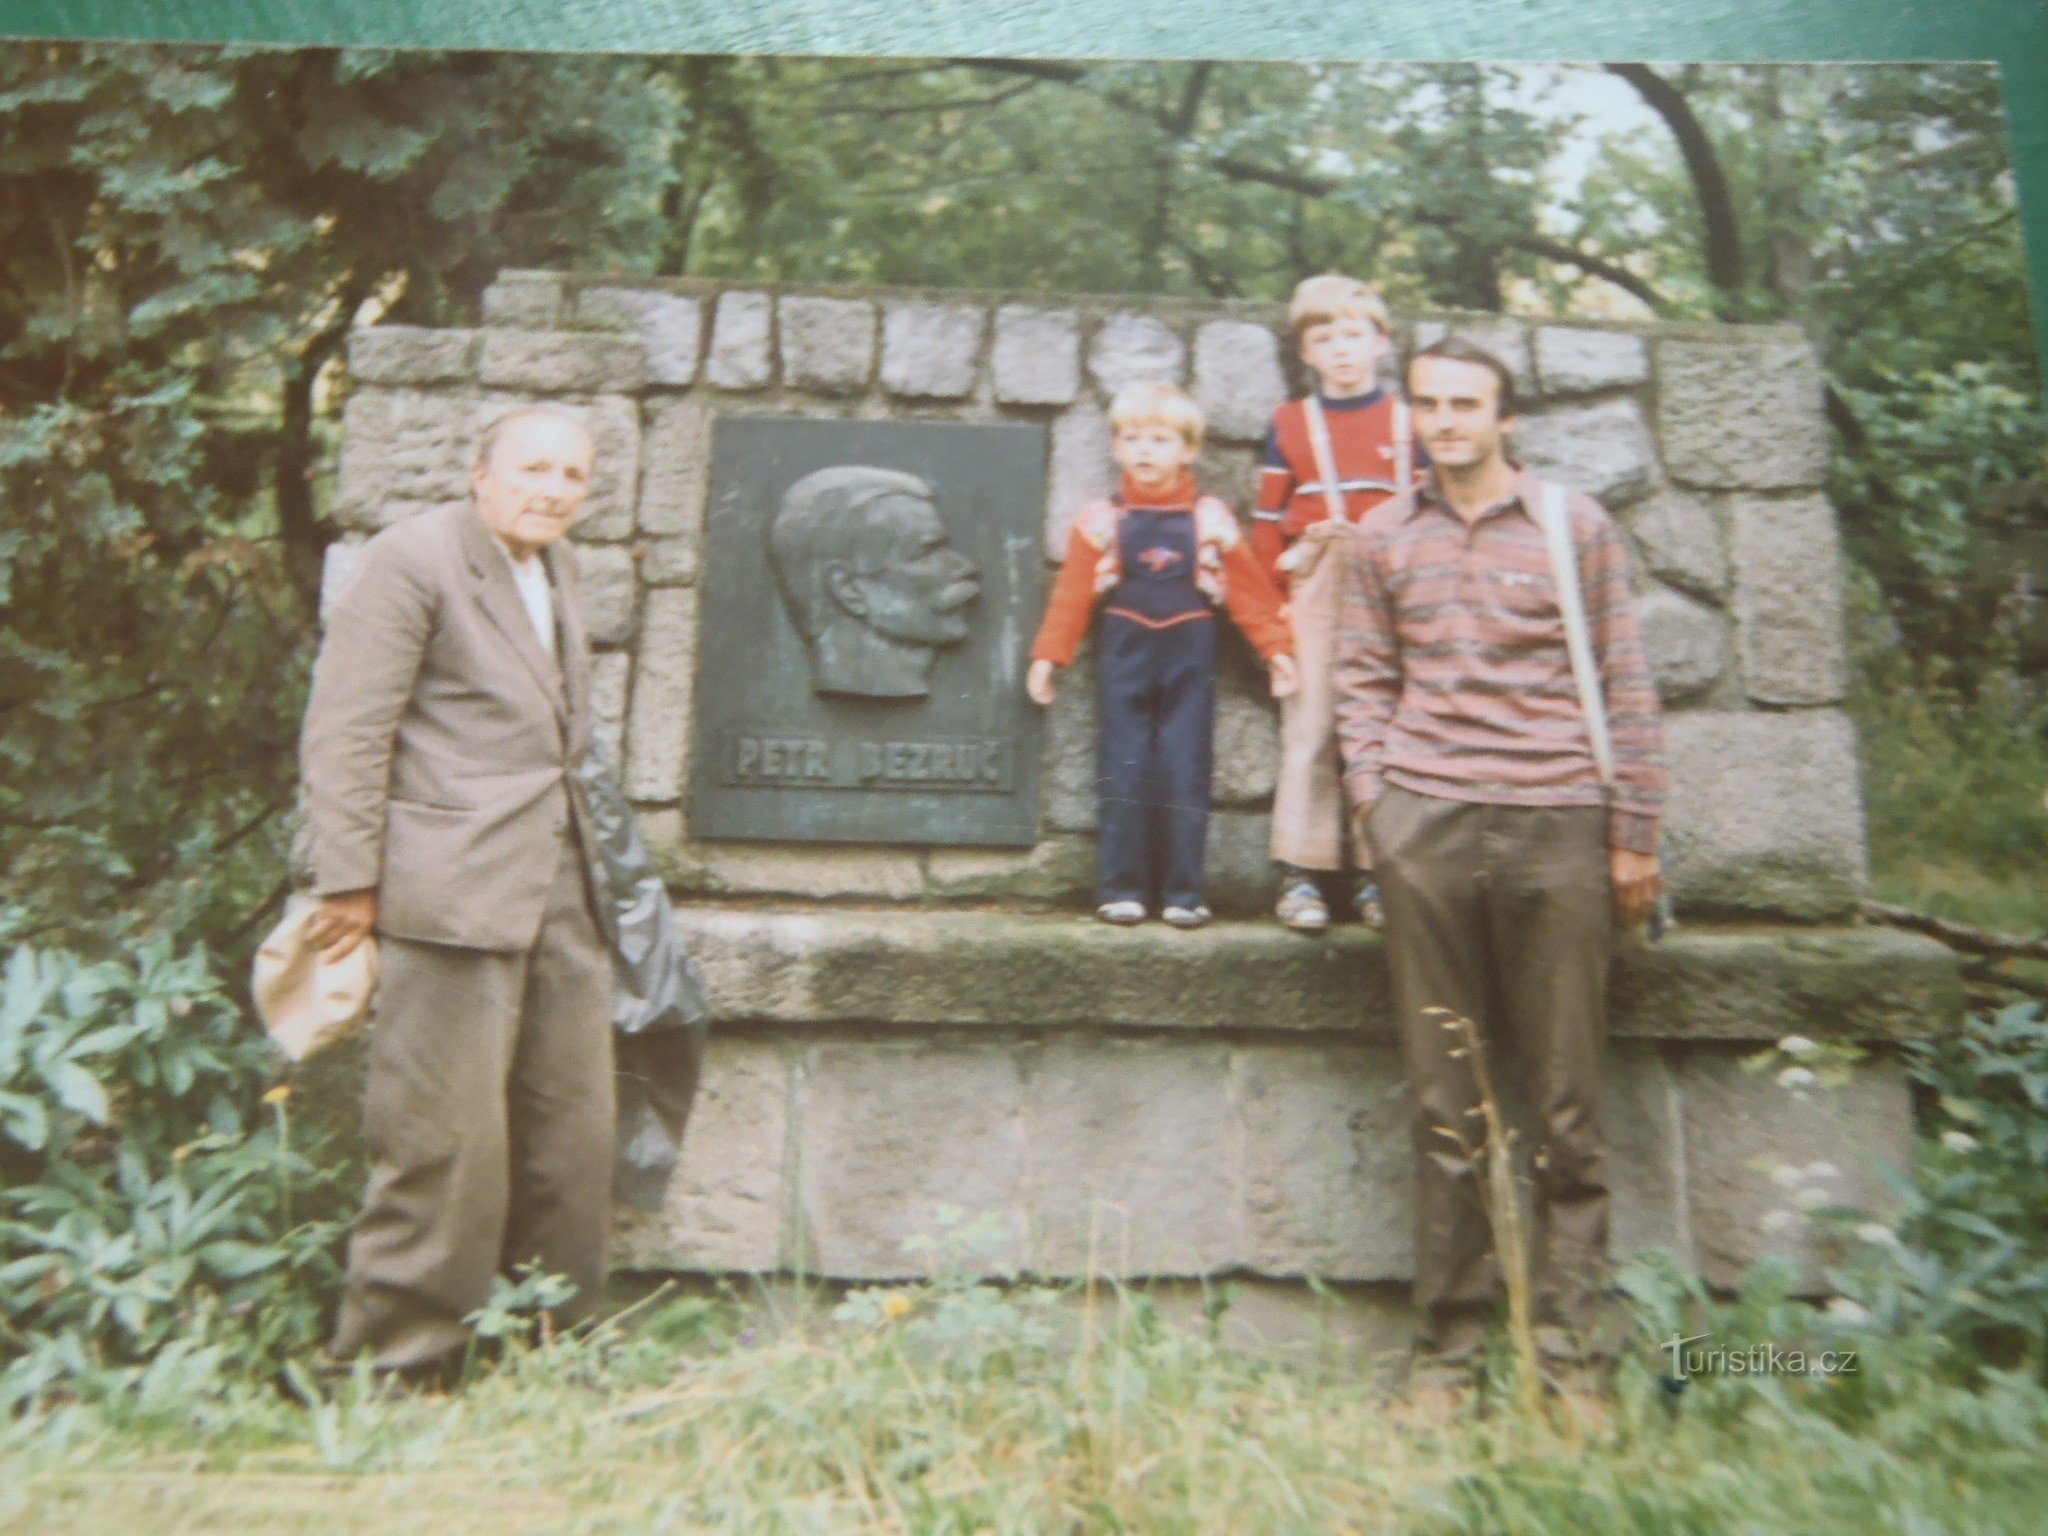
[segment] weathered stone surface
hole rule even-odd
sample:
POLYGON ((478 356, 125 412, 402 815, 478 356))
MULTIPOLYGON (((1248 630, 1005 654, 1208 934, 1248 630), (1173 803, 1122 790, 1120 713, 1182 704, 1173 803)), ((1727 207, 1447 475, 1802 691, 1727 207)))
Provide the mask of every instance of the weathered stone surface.
POLYGON ((1032 1222, 1031 1262, 1040 1271, 1070 1275, 1202 1274, 1238 1265, 1243 1249, 1228 1045, 1213 1043, 1105 1038, 1086 1031, 1049 1040, 1028 1073, 1024 1191, 1032 1222))
POLYGON ((659 1215, 630 1222, 613 1248, 616 1267, 766 1273, 787 1262, 785 1235, 790 1215, 786 1177, 789 1135, 788 1112, 792 1089, 788 1047, 780 1042, 724 1037, 711 1039, 679 1161, 659 1215))
POLYGON ((912 902, 924 894, 924 869, 917 853, 896 848, 830 847, 687 839, 680 816, 664 812, 642 818, 642 830, 656 864, 672 891, 691 896, 781 896, 817 900, 850 898, 912 902))
MULTIPOLYGON (((1250 447, 1223 445, 1209 440, 1198 457, 1193 471, 1199 489, 1206 494, 1215 496, 1234 508, 1248 509, 1255 504, 1259 474, 1259 453, 1250 447)), ((1248 530, 1250 525, 1246 517, 1240 515, 1240 523, 1248 530)))
POLYGON ((486 330, 483 334, 478 363, 478 379, 485 387, 532 391, 545 394, 638 390, 646 372, 645 350, 638 339, 597 333, 560 331, 486 330))
MULTIPOLYGON (((1393 1041, 1379 935, 1347 924, 1311 943, 1268 922, 1224 922, 1187 934, 1153 923, 1119 930, 1071 915, 940 910, 877 912, 732 910, 683 902, 677 909, 687 941, 704 967, 716 1024, 1054 1027, 1327 1031, 1393 1041)), ((1956 957, 1935 941, 1883 928, 1707 928, 1685 924, 1659 945, 1624 944, 1616 960, 1611 1027, 1618 1037, 1768 1041, 1796 1032, 1815 1036, 1903 1038, 1945 1025, 1960 1014, 1956 957)), ((674 812, 642 817, 650 847, 673 843, 681 829, 674 812)))
POLYGON ((1536 328, 1534 350, 1536 372, 1545 395, 1575 394, 1638 386, 1648 381, 1650 374, 1648 345, 1642 336, 1628 332, 1550 326, 1536 328))
POLYGON ((594 735, 604 746, 614 765, 623 761, 625 715, 631 671, 630 658, 626 652, 613 650, 594 653, 592 661, 591 702, 594 735))
POLYGON ((1212 802, 1219 807, 1239 807, 1263 803, 1273 795, 1279 750, 1277 714, 1264 677, 1234 666, 1220 668, 1213 751, 1212 802))
POLYGON ((1183 379, 1187 351, 1179 336, 1163 322, 1149 315, 1119 312, 1104 319, 1095 332, 1088 350, 1088 371, 1105 397, 1126 383, 1142 379, 1178 383, 1183 379))
POLYGON ((647 593, 636 655, 628 722, 624 783, 628 796, 639 803, 669 804, 680 798, 687 768, 696 629, 696 592, 692 587, 650 589, 647 593))
POLYGON ((853 393, 865 387, 874 367, 876 318, 873 304, 860 300, 785 295, 779 302, 779 330, 783 379, 788 386, 835 394, 853 393))
POLYGON ((1703 499, 1667 486, 1632 509, 1626 524, 1639 545, 1648 570, 1659 579, 1696 596, 1717 602, 1727 599, 1731 578, 1726 542, 1718 516, 1703 499))
POLYGON ((564 306, 564 285, 560 277, 549 273, 509 270, 502 273, 483 293, 481 304, 482 323, 488 327, 510 327, 549 330, 560 324, 564 306))
POLYGON ((717 389, 744 390, 760 388, 770 381, 773 366, 771 343, 774 319, 773 301, 765 294, 729 290, 720 295, 714 314, 710 349, 705 368, 705 380, 717 389))
POLYGON ((1274 408, 1287 398, 1287 387, 1281 364, 1280 341, 1267 326, 1237 321, 1214 321, 1200 328, 1195 343, 1194 394, 1205 415, 1209 434, 1222 440, 1261 441, 1274 408))
POLYGON ((1007 304, 997 310, 991 363, 995 398, 1006 404, 1035 405, 1065 405, 1074 399, 1080 388, 1080 323, 1075 312, 1007 304))
POLYGON ((640 527, 649 534, 683 536, 694 550, 702 530, 709 482, 711 413, 705 400, 694 393, 680 399, 654 400, 646 404, 640 487, 640 527))
POLYGON ((648 540, 641 548, 640 579, 650 587, 688 585, 696 581, 699 565, 697 540, 686 535, 648 540))
POLYGON ((1212 810, 1208 819, 1205 868, 1207 904, 1220 915, 1252 918, 1269 912, 1278 892, 1271 855, 1271 815, 1266 811, 1218 810, 1212 810))
POLYGON ((1637 595, 1636 610, 1644 644, 1661 699, 1670 705, 1704 694, 1724 673, 1730 656, 1726 620, 1713 609, 1662 586, 1637 595))
POLYGON ((1799 335, 1731 341, 1662 340, 1656 346, 1661 437, 1666 463, 1674 480, 1697 487, 1760 490, 1818 486, 1826 477, 1828 454, 1820 371, 1810 345, 1799 335))
POLYGON ((796 1102, 802 1143, 800 1181, 810 1271, 832 1277, 877 1279, 923 1276, 933 1269, 931 1257, 905 1248, 905 1239, 943 1235, 943 1209, 949 1206, 973 1216, 992 1211, 1017 1238, 986 1256, 995 1265, 1021 1262, 1026 1221, 1018 1193, 1025 1146, 1022 1079, 1016 1054, 976 1044, 931 1041, 818 1045, 808 1052, 796 1102))
POLYGON ((577 321, 581 327, 626 332, 636 337, 645 349, 646 382, 657 385, 686 386, 695 380, 702 350, 703 310, 697 297, 639 288, 599 287, 582 290, 576 300, 577 321))
POLYGON ((323 553, 318 609, 320 623, 325 626, 335 601, 353 574, 363 539, 359 537, 345 537, 328 544, 323 553))
POLYGON ((1095 857, 1093 840, 1073 833, 1044 834, 1036 846, 1028 851, 937 848, 927 854, 926 872, 929 894, 938 898, 960 900, 998 900, 1021 903, 1084 906, 1094 901, 1095 857))
POLYGON ((1428 320, 1416 322, 1411 353, 1452 335, 1489 350, 1510 369, 1525 402, 1537 395, 1538 379, 1532 365, 1528 334, 1522 326, 1504 319, 1461 319, 1451 322, 1428 320))
POLYGON ((1618 1262, 1646 1248, 1665 1248, 1687 1259, 1690 1237, 1684 1213, 1686 1167, 1681 1155, 1679 1093, 1672 1070, 1655 1045, 1627 1040, 1610 1044, 1606 1052, 1599 1119, 1608 1149, 1608 1169, 1612 1194, 1609 1253, 1618 1262))
POLYGON ((1064 556, 1071 527, 1080 510, 1090 501, 1110 493, 1116 486, 1116 472, 1109 454, 1111 434, 1106 414, 1096 406, 1080 405, 1063 412, 1052 424, 1047 476, 1046 554, 1056 562, 1064 556))
POLYGON ((1698 710, 1675 713, 1664 721, 1672 771, 1667 826, 1675 898, 1682 907, 1718 913, 1820 920, 1852 912, 1866 884, 1863 820, 1853 726, 1835 710, 1767 713, 1698 710))
POLYGON ((347 353, 349 375, 358 383, 387 385, 467 383, 476 365, 478 331, 463 329, 444 329, 390 325, 358 329, 349 335, 347 353))
POLYGON ((1090 833, 1096 828, 1096 708, 1092 642, 1084 646, 1073 664, 1056 673, 1057 699, 1048 711, 1041 781, 1041 815, 1046 830, 1090 833))
MULTIPOLYGON (((335 505, 337 519, 348 529, 378 529, 413 513, 468 498, 470 468, 479 436, 492 419, 516 406, 533 403, 533 396, 484 391, 368 387, 357 390, 345 406, 335 505)), ((631 531, 639 442, 638 414, 630 398, 607 394, 577 405, 596 438, 597 455, 591 491, 576 531, 580 539, 625 538, 631 531)))
POLYGON ((1639 403, 1630 396, 1584 405, 1570 406, 1526 417, 1513 438, 1521 458, 1538 474, 1553 477, 1592 496, 1613 510, 1645 495, 1658 481, 1656 449, 1639 403))
POLYGON ((1808 1294, 1824 1290, 1807 1211, 1815 1205, 1849 1205, 1881 1210, 1894 1203, 1877 1171, 1881 1162, 1899 1170, 1911 1166, 1912 1108, 1904 1072, 1896 1055, 1878 1055, 1861 1062, 1842 1086, 1796 1094, 1770 1075, 1744 1071, 1741 1050, 1689 1052, 1679 1065, 1689 1173, 1689 1214, 1698 1271, 1710 1284, 1733 1288, 1750 1265, 1767 1256, 1793 1263, 1808 1294))
POLYGON ((577 560, 584 623, 592 645, 614 646, 631 644, 636 616, 637 583, 631 549, 614 544, 580 549, 577 560))
POLYGON ((882 383, 891 393, 908 398, 956 399, 967 395, 974 386, 977 362, 987 324, 986 314, 977 307, 919 302, 900 302, 887 305, 883 321, 882 383))
POLYGON ((1732 518, 1736 611, 1744 690, 1756 702, 1774 704, 1824 704, 1839 701, 1847 692, 1848 672, 1844 641, 1843 580, 1837 521, 1832 506, 1821 496, 1785 501, 1737 499, 1732 518))
POLYGON ((1233 1053, 1243 1135, 1248 1268, 1267 1275, 1313 1275, 1330 1282, 1407 1279, 1413 1267, 1413 1172, 1405 1075, 1397 1049, 1351 1041, 1250 1046, 1233 1053))

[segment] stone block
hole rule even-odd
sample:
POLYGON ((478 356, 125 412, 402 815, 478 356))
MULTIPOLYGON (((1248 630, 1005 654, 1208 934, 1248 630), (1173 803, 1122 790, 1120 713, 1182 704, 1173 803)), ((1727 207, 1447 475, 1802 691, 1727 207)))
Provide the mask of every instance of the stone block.
POLYGON ((1031 1218, 1031 1264, 1039 1272, 1061 1275, 1203 1274, 1239 1266, 1244 1258, 1237 1138, 1230 1080, 1230 1047, 1221 1043, 1108 1038, 1088 1032, 1054 1037, 1030 1067, 1027 1095, 1025 1199, 1031 1218))
POLYGON ((1844 586, 1837 520, 1830 504, 1820 496, 1786 500, 1737 499, 1733 507, 1732 536, 1736 612, 1744 691, 1750 699, 1767 704, 1806 705, 1834 703, 1848 693, 1848 670, 1844 639, 1844 586))
POLYGON ((690 585, 697 580, 699 561, 697 539, 685 536, 650 539, 641 545, 640 580, 650 587, 690 585))
POLYGON ((1608 1170, 1612 1195, 1609 1252, 1617 1263, 1644 1249, 1662 1248, 1690 1261, 1690 1232, 1686 1221, 1679 1090, 1671 1067, 1653 1044, 1626 1041, 1611 1043, 1606 1051, 1599 1118, 1608 1150, 1608 1170))
POLYGON ((1626 521, 1650 573, 1674 587, 1716 603, 1724 602, 1730 589, 1731 577, 1726 541, 1718 515, 1704 500, 1681 490, 1667 486, 1632 508, 1626 521))
POLYGON ((1636 596, 1636 610, 1643 641, 1661 699, 1668 705, 1694 699, 1709 690, 1726 672, 1730 651, 1726 620, 1714 610, 1669 588, 1657 586, 1636 596))
POLYGON ((1423 320, 1415 324, 1411 354, 1450 335, 1487 349, 1507 366, 1525 403, 1537 395, 1539 382, 1532 362, 1528 334, 1521 325, 1503 318, 1461 318, 1455 321, 1423 320))
POLYGON ((488 330, 483 334, 478 363, 478 379, 485 387, 550 394, 635 391, 642 386, 646 370, 645 349, 637 338, 588 332, 488 330))
POLYGON ((1055 833, 1042 836, 1036 846, 1025 851, 937 848, 927 854, 926 870, 928 893, 937 899, 984 900, 1083 907, 1093 903, 1095 884, 1095 856, 1093 840, 1077 834, 1055 833))
POLYGON ((485 326, 550 330, 560 325, 565 303, 565 286, 558 276, 543 272, 509 270, 502 273, 483 293, 481 303, 482 322, 485 326))
POLYGON ((1212 804, 1233 808, 1262 804, 1273 795, 1279 754, 1278 719, 1264 673, 1229 664, 1220 669, 1215 727, 1212 779, 1212 804))
POLYGON ((1074 520, 1086 504, 1115 490, 1118 475, 1110 455, 1111 432, 1105 411, 1090 405, 1078 405, 1061 414, 1052 424, 1048 462, 1046 555, 1056 561, 1063 558, 1074 520))
POLYGON ((1829 457, 1820 368, 1809 344, 1801 335, 1781 335, 1749 340, 1715 341, 1663 340, 1656 347, 1660 431, 1666 463, 1674 480, 1700 488, 1762 490, 1816 487, 1826 479, 1829 457))
POLYGON ((874 306, 866 301, 806 296, 784 296, 779 303, 779 333, 783 379, 787 386, 832 394, 853 394, 865 388, 873 371, 876 322, 874 306))
POLYGON ((705 367, 705 380, 714 387, 727 390, 748 390, 761 388, 771 380, 773 365, 771 341, 774 321, 774 303, 766 294, 729 290, 720 295, 714 314, 709 354, 705 367))
POLYGON ((905 398, 960 399, 973 390, 977 363, 987 325, 986 313, 975 307, 914 301, 887 304, 883 318, 882 383, 891 393, 905 398))
POLYGON ((1236 1088, 1243 1128, 1248 1267, 1265 1275, 1313 1275, 1325 1281, 1405 1280, 1413 1274, 1414 1179, 1405 1073, 1397 1050, 1387 1045, 1316 1042, 1257 1044, 1235 1051, 1236 1088))
POLYGON ((671 1177, 662 1211, 653 1217, 632 1222, 615 1245, 614 1262, 620 1268, 762 1274, 785 1263, 785 1232, 792 1214, 788 1207, 789 1100, 793 1091, 786 1047, 776 1041, 715 1037, 708 1044, 702 1076, 676 1170, 671 1177))
POLYGON ((350 333, 347 349, 348 372, 357 383, 385 385, 420 385, 470 382, 476 363, 478 331, 466 329, 443 329, 392 325, 362 328, 350 333))
POLYGON ((687 386, 695 380, 702 350, 703 306, 696 297, 643 288, 599 287, 582 290, 576 299, 576 317, 580 327, 624 332, 637 338, 645 350, 646 383, 667 386, 687 386))
POLYGON ((1209 435, 1226 440, 1261 442, 1275 407, 1287 399, 1288 389, 1282 368, 1279 339, 1268 326, 1238 321, 1215 321, 1201 327, 1195 341, 1194 393, 1205 414, 1209 435))
POLYGON ((624 783, 628 796, 639 803, 670 804, 679 800, 687 771, 696 632, 696 591, 692 587, 650 589, 647 593, 635 661, 628 720, 624 783))
POLYGON ((1639 402, 1629 396, 1571 406, 1524 417, 1513 439, 1519 455, 1530 469, 1587 493, 1612 510, 1642 497, 1656 485, 1659 477, 1655 445, 1639 402))
MULTIPOLYGON (((535 402, 530 395, 480 391, 369 387, 356 390, 345 407, 335 502, 336 519, 350 529, 377 529, 412 513, 467 499, 476 444, 488 422, 514 407, 535 402)), ((626 538, 631 532, 639 450, 638 414, 630 398, 606 394, 573 407, 591 427, 598 448, 592 486, 576 530, 579 539, 626 538)))
POLYGON ((645 407, 639 515, 641 529, 652 535, 674 535, 686 539, 694 552, 702 530, 709 483, 711 413, 706 401, 695 393, 681 398, 651 400, 645 407))
POLYGON ((637 603, 637 583, 632 550, 622 545, 602 545, 579 550, 577 561, 584 622, 589 640, 594 646, 620 646, 632 643, 637 603))
POLYGON ((1271 853, 1271 817, 1267 811, 1212 810, 1208 819, 1205 869, 1208 903, 1217 914, 1239 917, 1257 917, 1269 912, 1278 893, 1271 853))
POLYGON ((691 896, 782 896, 816 900, 855 898, 870 900, 915 901, 925 893, 923 865, 915 852, 902 849, 684 839, 681 823, 663 824, 645 829, 651 851, 671 888, 691 896))
POLYGON ((353 574, 363 540, 359 537, 344 537, 328 544, 323 552, 318 608, 319 621, 323 627, 327 622, 335 601, 353 574))
POLYGON ((1580 394, 1638 386, 1647 382, 1650 375, 1649 349, 1645 338, 1635 333, 1556 326, 1537 327, 1534 344, 1535 370, 1545 396, 1580 394))
POLYGON ((1695 710, 1669 715, 1664 722, 1672 777, 1666 830, 1675 900, 1683 907, 1704 913, 1817 921, 1852 913, 1866 886, 1864 827, 1853 727, 1845 716, 1833 710, 1784 713, 1695 710))
POLYGON ((592 657, 591 705, 594 735, 602 744, 614 765, 623 760, 625 716, 630 678, 630 657, 624 651, 598 651, 592 657))
POLYGON ((1105 397, 1126 383, 1141 380, 1180 383, 1184 375, 1187 349, 1178 334, 1159 319, 1146 314, 1118 313, 1105 318, 1095 331, 1088 350, 1088 371, 1105 397))
POLYGON ((1096 700, 1092 642, 1081 651, 1072 665, 1056 673, 1057 697, 1048 712, 1044 751, 1041 763, 1041 816, 1045 828, 1065 832, 1094 832, 1096 825, 1096 700))
POLYGON ((1064 405, 1074 400, 1080 389, 1080 323, 1075 312, 1007 304, 996 311, 991 367, 995 397, 1001 403, 1023 405, 1064 405))
POLYGON ((1744 1051, 1703 1048, 1687 1053, 1679 1065, 1688 1166, 1688 1210, 1698 1272, 1710 1285, 1733 1288, 1751 1264, 1768 1257, 1793 1264, 1808 1295, 1824 1291, 1810 1209, 1823 1204, 1881 1210, 1894 1204, 1878 1171, 1882 1163, 1901 1170, 1911 1166, 1912 1105, 1905 1074, 1897 1057, 1887 1053, 1866 1059, 1840 1087, 1794 1093, 1769 1073, 1752 1073, 1743 1067, 1744 1051))
POLYGON ((1017 1053, 998 1045, 926 1041, 819 1044, 808 1051, 796 1096, 802 1209, 809 1271, 834 1278, 874 1280, 925 1276, 934 1268, 931 1257, 903 1246, 913 1237, 944 1237, 946 1207, 971 1219, 991 1211, 1016 1238, 982 1257, 993 1268, 1017 1266, 1024 1257, 1025 1216, 1019 1196, 1025 1146, 1024 1089, 1017 1053))

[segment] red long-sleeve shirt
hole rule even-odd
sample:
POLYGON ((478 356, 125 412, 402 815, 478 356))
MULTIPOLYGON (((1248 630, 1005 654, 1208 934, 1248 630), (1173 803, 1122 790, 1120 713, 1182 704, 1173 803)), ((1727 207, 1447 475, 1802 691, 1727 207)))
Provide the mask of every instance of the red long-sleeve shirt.
MULTIPOLYGON (((1290 400, 1276 408, 1267 434, 1251 537, 1260 566, 1284 592, 1287 578, 1279 563, 1283 553, 1307 528, 1331 515, 1314 454, 1304 400, 1290 400)), ((1396 434, 1397 400, 1377 389, 1357 397, 1321 400, 1345 517, 1355 523, 1402 488, 1404 452, 1396 434)), ((1411 440, 1405 455, 1410 474, 1419 474, 1428 459, 1411 440)))

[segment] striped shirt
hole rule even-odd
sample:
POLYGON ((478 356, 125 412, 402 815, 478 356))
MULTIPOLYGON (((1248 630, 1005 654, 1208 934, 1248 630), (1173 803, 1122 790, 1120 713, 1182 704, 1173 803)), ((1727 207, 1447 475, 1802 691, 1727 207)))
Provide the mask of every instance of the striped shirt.
POLYGON ((1601 784, 1571 670, 1563 623, 1538 512, 1539 481, 1520 473, 1514 492, 1467 524, 1442 498, 1433 477, 1366 514, 1350 544, 1335 665, 1337 731, 1352 803, 1369 806, 1385 784, 1454 800, 1537 807, 1609 804, 1611 845, 1646 853, 1655 851, 1666 782, 1659 701, 1637 626, 1623 545, 1611 519, 1593 499, 1573 492, 1567 501, 1592 647, 1605 689, 1616 776, 1611 793, 1601 784))

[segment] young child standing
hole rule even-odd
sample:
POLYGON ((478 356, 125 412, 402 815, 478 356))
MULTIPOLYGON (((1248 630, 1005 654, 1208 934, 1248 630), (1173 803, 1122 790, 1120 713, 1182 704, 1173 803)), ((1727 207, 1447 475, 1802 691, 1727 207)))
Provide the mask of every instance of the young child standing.
MULTIPOLYGON (((1272 850, 1281 878, 1276 917, 1289 928, 1316 933, 1329 926, 1330 911, 1316 877, 1344 869, 1349 838, 1333 725, 1331 661, 1336 635, 1344 538, 1366 513, 1413 482, 1418 460, 1404 404, 1377 386, 1378 367, 1389 343, 1387 310, 1376 293, 1357 279, 1326 273, 1298 284, 1289 306, 1290 336, 1316 384, 1310 395, 1278 406, 1269 429, 1251 538, 1263 568, 1287 593, 1301 687, 1281 705, 1281 759, 1276 781, 1272 850)), ((1361 917, 1376 922, 1376 895, 1362 847, 1352 852, 1361 917)))
POLYGON ((1025 690, 1042 707, 1055 701, 1055 669, 1071 664, 1100 602, 1097 655, 1098 917, 1117 924, 1141 922, 1156 894, 1162 919, 1178 928, 1198 927, 1211 917, 1204 899, 1204 863, 1210 788, 1218 637, 1213 607, 1223 606, 1269 666, 1273 696, 1285 699, 1297 685, 1290 632, 1281 601, 1226 504, 1198 492, 1191 470, 1201 448, 1204 420, 1193 398, 1175 386, 1141 380, 1118 389, 1110 405, 1112 457, 1123 474, 1119 492, 1081 509, 1032 652, 1025 690))

